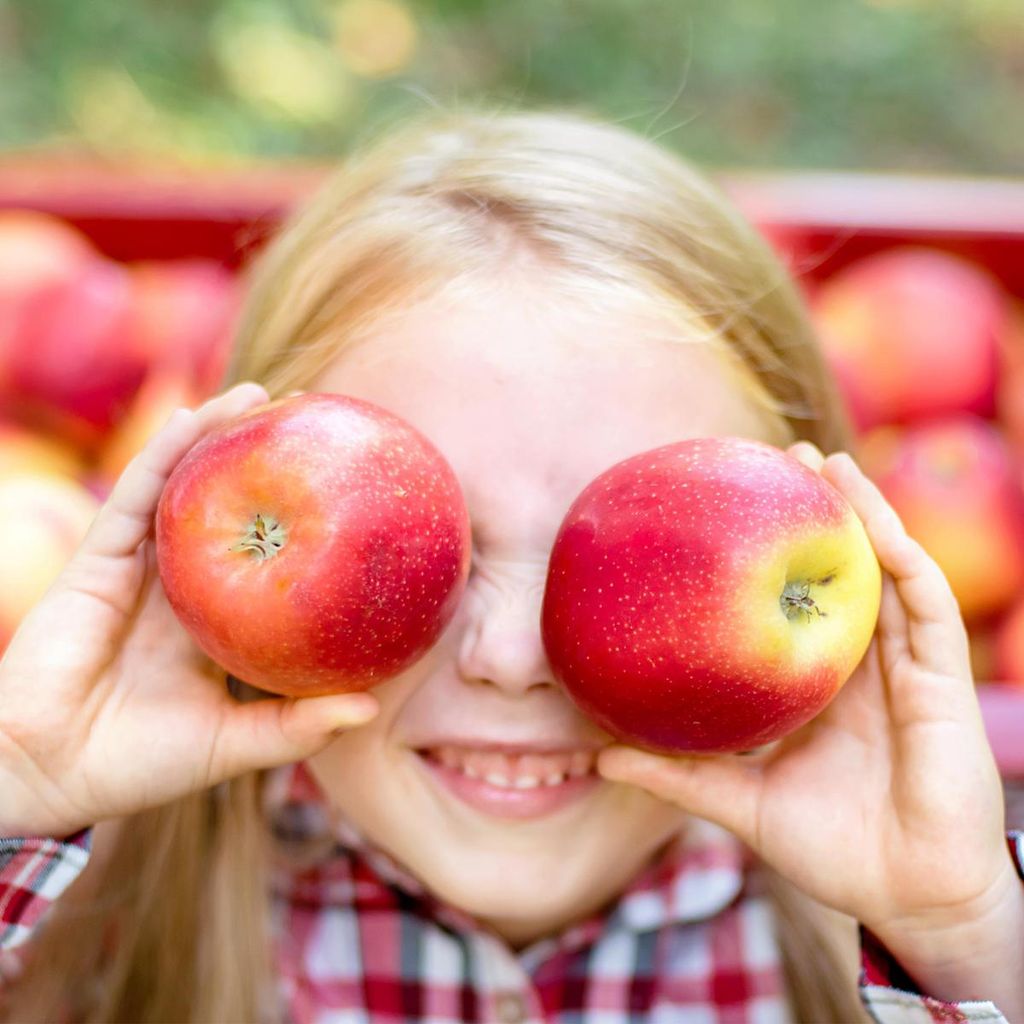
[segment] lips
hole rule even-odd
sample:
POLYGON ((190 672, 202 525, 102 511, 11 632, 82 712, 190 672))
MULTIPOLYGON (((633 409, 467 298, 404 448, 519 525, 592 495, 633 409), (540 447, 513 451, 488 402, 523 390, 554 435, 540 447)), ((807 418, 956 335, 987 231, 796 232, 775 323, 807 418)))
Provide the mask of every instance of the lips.
POLYGON ((446 744, 417 750, 419 757, 433 780, 447 792, 478 811, 504 818, 533 818, 552 813, 580 799, 602 783, 595 770, 597 750, 517 751, 446 744))

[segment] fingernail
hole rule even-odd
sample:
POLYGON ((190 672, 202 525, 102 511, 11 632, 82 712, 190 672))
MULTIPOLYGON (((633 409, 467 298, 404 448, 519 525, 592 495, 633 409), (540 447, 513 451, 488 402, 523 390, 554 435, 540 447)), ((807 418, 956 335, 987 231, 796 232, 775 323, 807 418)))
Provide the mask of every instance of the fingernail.
POLYGON ((255 395, 258 391, 261 397, 266 397, 266 391, 260 384, 254 381, 244 381, 238 383, 229 390, 228 395, 235 396, 247 391, 251 392, 255 395))
POLYGON ((339 717, 331 728, 334 733, 342 732, 365 724, 375 718, 379 712, 379 708, 375 702, 361 701, 348 708, 344 716, 339 717))
POLYGON ((811 458, 824 460, 825 456, 816 445, 809 441, 805 440, 801 440, 795 443, 793 447, 797 449, 811 458))
POLYGON ((850 464, 854 461, 849 453, 845 449, 831 453, 825 461, 834 464, 850 464))

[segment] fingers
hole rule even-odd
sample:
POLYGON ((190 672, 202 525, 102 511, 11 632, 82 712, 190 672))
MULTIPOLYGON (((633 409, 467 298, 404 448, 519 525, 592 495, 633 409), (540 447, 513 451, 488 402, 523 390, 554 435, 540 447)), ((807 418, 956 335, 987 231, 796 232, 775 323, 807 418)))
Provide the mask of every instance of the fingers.
POLYGON ((695 815, 717 823, 752 846, 756 839, 757 808, 762 766, 758 758, 733 758, 726 756, 697 756, 676 758, 654 754, 623 746, 605 748, 598 756, 597 769, 604 778, 637 786, 695 815))
POLYGON ((882 568, 892 576, 906 617, 908 646, 913 659, 920 667, 944 675, 965 672, 970 679, 967 639, 958 605, 949 584, 941 570, 920 544, 908 535, 899 517, 878 488, 859 468, 849 454, 842 452, 828 456, 822 467, 822 475, 842 493, 862 521, 882 568))
POLYGON ((805 465, 819 473, 825 460, 823 453, 812 442, 801 440, 785 450, 805 465))
POLYGON ((877 629, 880 645, 880 655, 883 669, 888 676, 902 659, 910 656, 908 616, 892 576, 887 572, 882 573, 881 597, 877 629))
POLYGON ((269 698, 246 703, 232 703, 218 737, 212 772, 211 785, 244 772, 295 762, 312 755, 325 746, 338 733, 368 723, 379 713, 379 702, 367 692, 305 698, 269 698))
POLYGON ((197 410, 178 409, 166 424, 129 463, 89 530, 80 549, 80 554, 87 556, 120 557, 131 555, 148 534, 163 489, 169 476, 179 461, 204 434, 256 406, 269 401, 266 391, 258 384, 246 382, 207 402, 197 410))

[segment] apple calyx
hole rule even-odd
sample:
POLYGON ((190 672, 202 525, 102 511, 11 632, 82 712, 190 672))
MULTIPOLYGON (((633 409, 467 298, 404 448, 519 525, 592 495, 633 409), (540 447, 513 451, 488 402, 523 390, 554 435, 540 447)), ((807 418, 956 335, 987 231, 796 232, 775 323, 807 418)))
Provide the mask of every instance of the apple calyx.
POLYGON ((812 584, 827 585, 834 579, 834 572, 830 572, 820 579, 811 581, 805 580, 797 580, 787 581, 780 599, 780 604, 787 619, 792 620, 801 615, 806 616, 806 620, 810 621, 812 614, 827 618, 827 613, 822 611, 810 594, 812 584))
POLYGON ((275 556, 285 545, 287 538, 286 532, 282 524, 273 517, 257 513, 246 527, 242 540, 229 550, 234 551, 251 551, 258 561, 265 561, 275 556))

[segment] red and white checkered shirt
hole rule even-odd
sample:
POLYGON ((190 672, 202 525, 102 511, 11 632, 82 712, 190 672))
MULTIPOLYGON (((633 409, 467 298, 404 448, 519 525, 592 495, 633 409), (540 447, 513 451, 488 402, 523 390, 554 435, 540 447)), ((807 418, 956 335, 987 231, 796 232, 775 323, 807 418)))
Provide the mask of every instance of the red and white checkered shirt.
MULTIPOLYGON (((517 952, 463 912, 439 902, 388 856, 363 841, 350 827, 332 824, 321 794, 302 765, 272 771, 265 794, 273 826, 283 842, 322 834, 329 840, 314 864, 299 868, 276 864, 272 874, 272 915, 282 1017, 292 1024, 380 1024, 482 1022, 512 1024, 779 1024, 793 1020, 785 994, 770 905, 758 888, 749 856, 734 838, 713 827, 691 828, 631 884, 612 910, 517 952)), ((64 839, 33 838, 0 840, 0 949, 10 972, 18 954, 12 949, 27 939, 48 907, 83 869, 90 853, 89 830, 64 839)), ((865 935, 861 993, 870 1014, 881 1024, 928 1024, 933 1021, 1007 1024, 992 1002, 944 1003, 918 993, 882 948, 865 935)), ((1010 846, 1024 879, 1024 833, 1010 833, 1010 846)))

